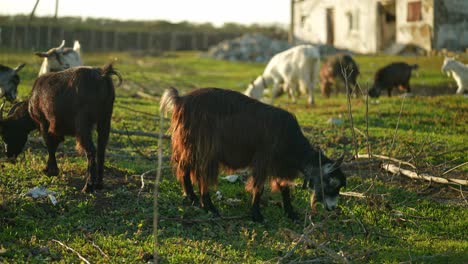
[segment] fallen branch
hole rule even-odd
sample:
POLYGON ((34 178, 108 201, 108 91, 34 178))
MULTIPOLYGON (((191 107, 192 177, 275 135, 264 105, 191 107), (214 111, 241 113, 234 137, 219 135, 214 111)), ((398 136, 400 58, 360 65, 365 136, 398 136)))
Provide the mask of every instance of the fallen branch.
POLYGON ((444 184, 448 184, 459 185, 468 186, 468 181, 466 180, 437 177, 426 174, 418 174, 415 172, 408 170, 400 168, 397 166, 393 164, 387 163, 385 163, 381 165, 383 169, 390 172, 394 174, 400 174, 408 177, 414 179, 421 179, 433 182, 444 184))
POLYGON ((403 161, 395 158, 388 157, 388 156, 372 154, 373 155, 365 154, 359 154, 358 153, 357 158, 364 158, 371 159, 375 157, 383 160, 388 160, 393 161, 398 163, 407 165, 415 169, 416 169, 416 166, 408 162, 403 161))
POLYGON ((340 195, 345 196, 353 197, 362 198, 366 198, 366 195, 362 194, 364 193, 350 192, 340 192, 340 195))
POLYGON ((458 165, 444 172, 442 175, 444 175, 460 167, 462 167, 468 164, 468 162, 464 162, 464 163, 458 165))
POLYGON ((87 239, 87 241, 91 243, 93 246, 94 247, 106 258, 109 259, 109 257, 99 246, 95 244, 95 242, 90 239, 87 239))
POLYGON ((137 91, 136 93, 136 97, 137 96, 141 98, 152 100, 156 101, 160 99, 159 98, 155 96, 148 94, 142 91, 137 91))
MULTIPOLYGON (((110 132, 114 134, 127 135, 133 135, 150 137, 155 138, 159 138, 159 133, 146 132, 142 131, 137 131, 139 130, 133 131, 128 131, 115 129, 111 129, 111 131, 110 132)), ((172 137, 169 135, 162 135, 162 138, 165 139, 169 139, 172 137)))
POLYGON ((59 241, 54 239, 50 240, 59 244, 69 250, 76 254, 82 261, 88 264, 90 264, 90 262, 79 253, 75 250, 72 248, 59 241))
POLYGON ((137 205, 139 205, 139 201, 141 194, 141 193, 143 190, 145 186, 145 184, 144 177, 151 173, 153 173, 157 171, 154 169, 150 169, 152 170, 147 171, 140 175, 141 181, 141 185, 140 189, 138 193, 137 200, 137 205))
POLYGON ((150 116, 153 118, 158 119, 159 117, 157 115, 150 113, 138 110, 136 110, 132 108, 122 105, 118 104, 120 105, 116 105, 116 107, 125 109, 126 110, 133 112, 138 113, 145 115, 150 116))
POLYGON ((231 216, 227 217, 221 217, 202 219, 194 219, 174 218, 167 218, 161 217, 160 220, 169 221, 173 221, 185 223, 195 223, 212 222, 216 222, 220 220, 240 220, 245 218, 245 216, 231 216))

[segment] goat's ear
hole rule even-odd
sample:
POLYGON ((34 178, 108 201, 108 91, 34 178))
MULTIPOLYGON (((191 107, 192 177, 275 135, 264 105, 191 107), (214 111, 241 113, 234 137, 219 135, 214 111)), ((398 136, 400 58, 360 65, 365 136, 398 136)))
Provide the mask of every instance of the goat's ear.
POLYGON ((27 64, 23 63, 21 64, 14 69, 15 72, 17 73, 27 64))
POLYGON ((39 57, 44 58, 48 57, 48 53, 44 52, 36 52, 35 55, 39 57))

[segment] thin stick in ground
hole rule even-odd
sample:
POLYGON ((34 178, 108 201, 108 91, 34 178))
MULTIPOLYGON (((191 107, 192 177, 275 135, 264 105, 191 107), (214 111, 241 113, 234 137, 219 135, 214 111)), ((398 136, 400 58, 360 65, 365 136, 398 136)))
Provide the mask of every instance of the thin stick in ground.
POLYGON ((163 154, 162 147, 163 121, 164 117, 162 113, 160 113, 159 124, 160 130, 158 142, 158 157, 157 172, 154 189, 154 196, 153 203, 154 201, 153 212, 153 218, 154 252, 154 263, 159 263, 158 246, 158 219, 159 215, 158 214, 159 192, 159 185, 161 177, 162 165, 162 160, 163 154))
POLYGON ((58 240, 53 239, 50 241, 52 241, 59 244, 69 250, 76 254, 81 260, 87 264, 90 264, 90 262, 79 253, 77 251, 70 247, 58 240))

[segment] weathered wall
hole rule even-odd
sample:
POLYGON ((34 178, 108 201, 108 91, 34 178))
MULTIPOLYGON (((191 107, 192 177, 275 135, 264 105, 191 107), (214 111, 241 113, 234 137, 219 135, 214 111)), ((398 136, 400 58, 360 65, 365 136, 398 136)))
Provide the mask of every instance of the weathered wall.
POLYGON ((434 48, 439 49, 446 48, 450 50, 463 50, 468 48, 468 0, 434 0, 434 14, 435 18, 434 23, 435 23, 434 30, 434 48))
POLYGON ((422 21, 407 22, 408 6, 408 2, 412 2, 412 0, 397 0, 396 3, 396 39, 397 43, 409 44, 413 44, 421 47, 427 50, 432 50, 432 43, 434 23, 434 0, 422 0, 422 21))
POLYGON ((377 0, 362 0, 358 1, 340 0, 306 0, 295 4, 295 16, 294 20, 295 24, 295 38, 301 41, 324 44, 327 42, 326 13, 326 8, 334 8, 335 12, 334 17, 334 45, 339 48, 343 48, 362 53, 372 53, 377 52, 377 0), (349 30, 349 19, 347 15, 350 13, 357 17, 356 23, 358 28, 349 30))

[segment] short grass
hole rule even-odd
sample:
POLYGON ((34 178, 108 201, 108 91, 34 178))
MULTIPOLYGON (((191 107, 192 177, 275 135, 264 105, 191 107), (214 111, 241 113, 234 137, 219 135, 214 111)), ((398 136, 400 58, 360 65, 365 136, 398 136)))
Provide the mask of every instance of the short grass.
MULTIPOLYGON (((340 257, 332 258, 323 247, 356 263, 393 263, 404 262, 431 263, 468 263, 468 226, 467 189, 407 179, 381 171, 377 162, 349 161, 344 169, 348 177, 347 191, 367 193, 368 198, 342 197, 339 211, 327 212, 319 208, 317 213, 309 215, 307 191, 295 187, 293 204, 306 220, 297 222, 290 221, 282 212, 279 194, 267 191, 263 197, 263 211, 266 221, 262 224, 251 222, 248 216, 250 195, 244 191, 243 182, 229 183, 220 179, 217 189, 223 197, 213 197, 223 216, 235 218, 230 220, 213 219, 205 211, 184 204, 179 184, 173 178, 169 163, 165 160, 160 191, 158 251, 162 262, 173 263, 227 263, 296 262, 303 263, 339 261, 340 257), (311 242, 305 242, 295 248, 303 231, 311 242)), ((143 189, 140 174, 156 167, 157 138, 111 134, 108 150, 104 190, 91 194, 81 194, 86 166, 85 159, 74 152, 74 139, 68 138, 58 151, 58 161, 61 172, 58 177, 47 177, 41 172, 47 158, 44 146, 32 139, 16 164, 2 163, 0 175, 0 262, 19 263, 78 263, 78 256, 53 240, 61 241, 93 263, 147 262, 153 251, 153 173, 146 175, 143 189), (23 195, 34 186, 43 186, 55 192, 58 202, 54 207, 47 198, 33 199, 23 195)), ((334 158, 345 150, 348 160, 357 147, 359 153, 367 153, 369 144, 373 153, 390 156, 409 161, 418 167, 418 171, 440 176, 446 171, 468 161, 467 154, 468 107, 466 98, 454 95, 401 97, 382 97, 378 103, 368 105, 368 120, 364 98, 350 100, 356 135, 356 146, 353 142, 345 95, 340 95, 327 99, 321 98, 317 90, 316 107, 307 107, 303 97, 295 105, 283 97, 275 104, 295 113, 307 137, 334 158), (332 117, 344 120, 343 126, 331 126, 326 122, 332 117), (369 138, 364 137, 368 127, 369 138)), ((201 57, 194 53, 179 52, 157 57, 135 56, 130 53, 84 53, 84 61, 90 65, 101 65, 113 59, 126 81, 118 88, 112 125, 114 129, 158 132, 158 102, 138 97, 136 91, 143 91, 156 97, 167 87, 174 86, 184 92, 200 87, 224 87, 242 92, 251 80, 262 71, 264 64, 220 61, 201 57)), ((419 76, 413 76, 412 83, 420 89, 453 89, 454 82, 440 73, 441 57, 358 56, 357 60, 361 67, 362 75, 359 79, 362 87, 371 82, 375 69, 391 61, 404 61, 420 64, 419 76)), ((41 61, 29 53, 4 50, 0 52, 0 63, 12 66, 20 62, 28 63, 21 73, 20 98, 27 98, 41 61)), ((464 166, 452 171, 444 176, 466 179, 468 168, 464 166)), ((164 155, 169 157, 169 141, 164 141, 164 155)), ((36 131, 31 137, 39 137, 36 131)))

